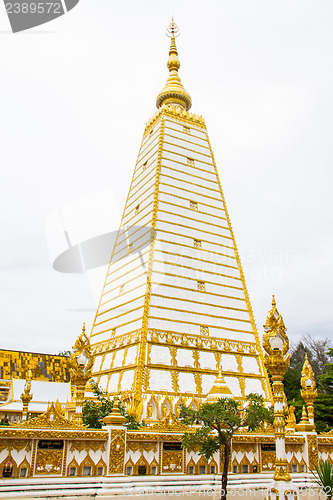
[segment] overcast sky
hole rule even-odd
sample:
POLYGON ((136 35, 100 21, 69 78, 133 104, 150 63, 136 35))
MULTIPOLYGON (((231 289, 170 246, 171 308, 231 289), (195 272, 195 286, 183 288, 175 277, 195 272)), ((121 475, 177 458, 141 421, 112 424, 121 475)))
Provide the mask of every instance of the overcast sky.
MULTIPOLYGON (((53 248, 46 235, 50 215, 69 206, 93 206, 87 217, 87 237, 100 229, 96 199, 104 199, 97 193, 107 190, 118 211, 122 211, 146 122, 155 111, 155 98, 166 82, 169 40, 164 33, 173 14, 181 32, 178 43, 182 82, 192 98, 192 111, 205 117, 241 257, 258 328, 261 333, 274 292, 292 342, 305 333, 333 339, 332 320, 333 239, 332 232, 332 92, 333 2, 329 0, 312 1, 272 0, 141 1, 80 0, 78 6, 65 16, 28 32, 11 34, 3 3, 0 7, 1 75, 1 205, 0 288, 1 348, 54 353, 71 347, 85 320, 89 331, 97 304, 87 275, 58 273, 52 267, 53 248)), ((115 230, 116 209, 111 211, 108 230, 115 230)))

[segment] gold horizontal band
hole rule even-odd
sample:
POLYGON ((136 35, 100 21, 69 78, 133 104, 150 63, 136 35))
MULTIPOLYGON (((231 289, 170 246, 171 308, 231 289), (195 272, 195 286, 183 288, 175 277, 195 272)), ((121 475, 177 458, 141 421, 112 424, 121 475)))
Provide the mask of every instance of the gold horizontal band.
POLYGON ((194 138, 195 139, 199 139, 207 143, 206 139, 205 132, 204 130, 195 128, 193 125, 190 128, 190 132, 185 132, 174 127, 175 123, 178 123, 167 119, 165 122, 165 129, 181 134, 181 136, 194 138), (197 131, 197 134, 192 133, 197 131), (204 137, 201 136, 203 135, 204 137))
MULTIPOLYGON (((181 299, 174 297, 159 294, 153 293, 152 292, 152 296, 166 299, 170 300, 174 300, 184 302, 203 305, 203 306, 216 307, 220 309, 225 309, 233 311, 245 312, 248 313, 248 309, 243 309, 227 306, 223 306, 220 304, 214 304, 206 302, 201 301, 197 301, 190 299, 186 299, 182 297, 181 299)), ((201 295, 206 295, 205 292, 197 292, 203 294, 201 295)), ((154 307, 161 307, 159 306, 150 304, 154 307)), ((184 310, 184 312, 188 313, 190 311, 184 310)), ((246 304, 245 300, 244 298, 244 303, 246 304)))
MULTIPOLYGON (((197 179, 216 185, 216 179, 207 179, 207 178, 196 175, 189 172, 178 170, 180 169, 173 168, 164 164, 163 163, 162 168, 163 169, 167 169, 173 171, 171 172, 176 172, 185 176, 187 176, 194 179, 197 179)), ((196 171, 196 167, 186 165, 186 167, 193 169, 196 171)), ((180 180, 184 182, 189 182, 186 180, 175 177, 176 180, 180 180)), ((202 185, 201 187, 208 189, 212 189, 210 187, 202 185)), ((165 174, 162 170, 162 176, 166 175, 165 174)), ((170 161, 172 160, 167 160, 170 161)))
MULTIPOLYGON (((180 182, 185 184, 195 186, 201 189, 204 189, 210 192, 216 193, 220 193, 219 192, 217 189, 209 188, 205 186, 203 186, 194 182, 190 182, 187 180, 185 180, 179 179, 178 178, 176 179, 178 183, 180 182)), ((165 179, 164 178, 175 180, 175 179, 173 176, 162 173, 161 175, 161 179, 165 179)), ((181 188, 180 186, 179 189, 183 190, 182 186, 181 188)), ((208 196, 205 194, 201 195, 204 196, 208 196)), ((166 184, 164 183, 160 182, 163 184, 166 184)))
MULTIPOLYGON (((163 145, 169 145, 175 147, 176 147, 182 150, 189 151, 190 153, 194 153, 197 155, 203 156, 204 157, 211 158, 211 155, 209 154, 202 153, 199 151, 193 149, 178 145, 172 142, 169 142, 164 140, 163 143, 163 145)), ((173 152, 171 153, 176 154, 181 156, 185 156, 187 155, 183 155, 177 152, 169 151, 167 150, 163 147, 163 152, 164 151, 173 152)), ((194 158, 195 162, 196 160, 196 158, 194 158)), ((201 161, 202 160, 198 160, 196 161, 201 161)))
MULTIPOLYGON (((196 143, 184 137, 191 137, 191 135, 187 134, 182 137, 176 135, 168 134, 170 133, 165 133, 165 136, 173 138, 177 140, 183 141, 185 143, 191 144, 207 149, 209 153, 210 152, 209 147, 201 144, 196 143)), ((170 130, 171 130, 175 131, 176 130, 169 127, 166 127, 170 130)), ((205 139, 201 139, 200 137, 196 137, 202 140, 204 142, 206 142, 205 139)), ((178 145, 178 147, 182 147, 180 146, 178 145)))
MULTIPOLYGON (((185 291, 196 292, 201 294, 203 293, 206 295, 211 295, 215 297, 228 298, 233 300, 237 300, 242 301, 246 303, 245 298, 235 297, 228 295, 221 294, 205 291, 206 292, 201 292, 199 291, 195 288, 191 288, 181 287, 176 285, 164 283, 160 283, 152 281, 152 284, 158 284, 161 286, 165 287, 169 287, 173 289, 185 291)), ((209 283, 210 284, 214 284, 215 286, 219 286, 215 284, 214 283, 205 281, 205 284, 209 283)), ((195 281, 197 280, 192 280, 195 281)))
MULTIPOLYGON (((222 219, 227 221, 227 218, 220 215, 217 215, 210 213, 203 212, 200 208, 202 206, 208 207, 218 211, 222 211, 224 214, 224 208, 218 208, 208 204, 198 201, 198 213, 218 218, 218 219, 222 219)), ((189 204, 190 198, 185 198, 179 195, 171 194, 164 191, 160 190, 160 194, 162 194, 174 197, 184 200, 189 204)), ((170 205, 182 208, 186 210, 188 208, 187 207, 163 200, 160 200, 160 203, 170 204, 170 205)), ((202 196, 204 195, 199 195, 202 196)), ((192 200, 195 201, 197 200, 192 200)))
MULTIPOLYGON (((227 278, 236 280, 241 281, 241 278, 237 277, 233 277, 225 274, 209 271, 195 268, 190 266, 176 264, 171 262, 163 261, 164 260, 155 259, 155 262, 158 262, 163 264, 186 269, 205 273, 227 278)), ((182 275, 178 277, 182 278, 182 275)))
MULTIPOLYGON (((193 325, 197 327, 199 326, 197 322, 185 321, 166 318, 162 318, 150 315, 149 318, 150 319, 172 322, 179 324, 184 324, 193 325)), ((215 327, 216 329, 225 331, 241 333, 244 333, 252 335, 254 334, 253 331, 239 330, 239 329, 217 326, 219 327, 215 327)), ((207 325, 211 328, 215 326, 209 325, 207 325)), ((206 315, 206 317, 210 317, 210 315, 206 315)))
MULTIPOLYGON (((160 182, 161 186, 165 186, 181 191, 182 195, 185 192, 193 194, 197 196, 200 196, 206 199, 210 199, 214 200, 219 203, 224 207, 223 209, 225 212, 225 208, 223 202, 220 197, 214 197, 210 196, 207 194, 198 193, 198 191, 194 191, 189 189, 185 189, 184 187, 180 187, 170 184, 166 183, 168 182, 163 182, 162 178, 160 182)), ((164 192, 164 193, 168 195, 180 197, 180 196, 174 194, 169 192, 164 192)), ((220 208, 216 207, 212 207, 218 210, 220 208)), ((163 192, 163 191, 160 190, 160 192, 163 192)), ((200 201, 197 202, 200 203, 200 201)))
MULTIPOLYGON (((185 279, 189 279, 196 282, 198 280, 195 278, 187 277, 183 277, 172 273, 166 272, 162 272, 155 270, 154 269, 154 273, 163 275, 168 276, 185 279)), ((234 289, 242 291, 244 290, 240 287, 236 287, 231 285, 215 283, 211 282, 213 284, 217 286, 222 286, 227 288, 234 289)), ((207 280, 204 281, 207 283, 207 280)))

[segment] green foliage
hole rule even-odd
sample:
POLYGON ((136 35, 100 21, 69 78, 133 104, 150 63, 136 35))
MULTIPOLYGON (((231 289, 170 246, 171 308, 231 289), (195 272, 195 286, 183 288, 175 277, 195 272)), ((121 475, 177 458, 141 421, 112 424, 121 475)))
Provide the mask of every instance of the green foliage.
MULTIPOLYGON (((103 418, 111 413, 113 407, 114 399, 111 399, 106 391, 102 390, 95 381, 91 381, 90 384, 96 399, 92 400, 85 400, 82 411, 83 413, 83 423, 91 428, 100 429, 103 425, 103 418)), ((134 415, 128 415, 121 401, 118 398, 118 404, 120 413, 125 416, 127 421, 124 425, 130 430, 136 430, 142 426, 134 415)))
POLYGON ((230 457, 231 443, 234 433, 241 427, 248 428, 249 431, 254 430, 263 422, 273 423, 273 410, 265 408, 263 397, 257 394, 249 394, 246 399, 247 403, 245 410, 241 407, 240 402, 233 399, 223 398, 214 403, 205 403, 197 410, 181 405, 180 412, 180 418, 186 425, 200 425, 193 433, 185 433, 182 440, 182 447, 189 450, 195 446, 199 446, 199 454, 204 456, 208 462, 219 449, 222 456, 223 465, 222 482, 222 499, 226 498, 227 474, 230 457))
POLYGON ((65 351, 60 351, 58 354, 58 356, 61 356, 70 357, 71 353, 71 351, 67 350, 63 350, 65 351))
POLYGON ((326 393, 333 394, 333 348, 330 348, 327 353, 327 355, 330 359, 331 362, 326 363, 325 365, 325 369, 321 375, 320 374, 319 379, 320 385, 324 387, 326 393))
POLYGON ((333 467, 330 461, 326 460, 319 460, 319 466, 316 466, 316 473, 312 473, 315 476, 316 482, 321 488, 324 492, 329 500, 331 500, 333 495, 333 467))
POLYGON ((296 417, 299 422, 301 418, 304 402, 300 395, 301 387, 300 383, 302 370, 305 358, 307 352, 309 361, 313 369, 317 385, 318 395, 314 407, 315 423, 318 432, 328 431, 333 428, 333 351, 327 339, 323 340, 316 340, 309 336, 305 336, 291 351, 290 361, 290 365, 286 372, 284 379, 284 386, 288 404, 292 404, 295 408, 296 417))
POLYGON ((199 452, 208 459, 223 445, 230 443, 233 435, 240 427, 246 427, 250 430, 254 430, 264 421, 271 423, 273 422, 273 410, 264 407, 263 397, 256 394, 249 394, 246 399, 248 403, 245 412, 241 407, 240 402, 236 400, 227 398, 222 398, 214 403, 203 403, 198 411, 181 405, 180 417, 183 422, 189 425, 198 424, 202 426, 197 429, 195 433, 185 433, 183 440, 183 447, 188 449, 193 445, 205 446, 205 451, 199 452), (213 435, 211 431, 216 431, 213 435), (207 450, 211 450, 210 455, 207 450))
POLYGON ((314 408, 315 412, 315 421, 318 432, 326 432, 333 429, 333 350, 331 347, 327 353, 330 362, 326 363, 322 372, 318 378, 318 396, 315 402, 314 408))

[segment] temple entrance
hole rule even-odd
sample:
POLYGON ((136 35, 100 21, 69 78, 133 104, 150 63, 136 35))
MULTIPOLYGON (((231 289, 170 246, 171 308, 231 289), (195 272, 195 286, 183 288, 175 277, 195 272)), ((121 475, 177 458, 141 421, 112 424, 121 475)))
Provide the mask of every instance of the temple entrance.
POLYGON ((147 467, 144 465, 139 465, 138 468, 138 475, 146 475, 147 473, 147 467))

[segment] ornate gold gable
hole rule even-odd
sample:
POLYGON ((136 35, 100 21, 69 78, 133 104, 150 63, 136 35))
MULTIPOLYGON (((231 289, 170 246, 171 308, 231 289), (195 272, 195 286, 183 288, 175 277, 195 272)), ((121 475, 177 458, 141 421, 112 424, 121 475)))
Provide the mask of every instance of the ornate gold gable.
POLYGON ((51 402, 51 404, 45 413, 39 416, 22 423, 15 425, 15 428, 38 428, 61 429, 84 429, 84 426, 80 426, 70 421, 63 416, 62 410, 60 404, 51 402))
POLYGON ((175 415, 171 414, 165 418, 160 422, 152 426, 150 426, 146 429, 150 432, 171 432, 178 433, 191 432, 195 432, 192 428, 178 421, 175 415))

